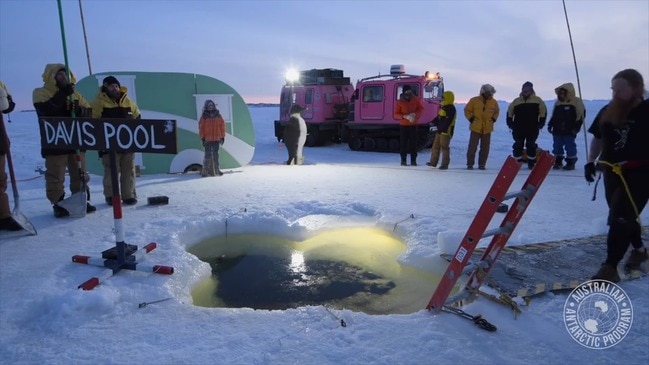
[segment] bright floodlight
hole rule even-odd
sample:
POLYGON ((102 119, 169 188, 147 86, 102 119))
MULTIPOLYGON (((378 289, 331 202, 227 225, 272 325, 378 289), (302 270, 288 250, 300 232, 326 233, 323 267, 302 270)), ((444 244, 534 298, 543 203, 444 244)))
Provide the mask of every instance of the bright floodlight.
POLYGON ((298 80, 299 78, 299 74, 297 70, 293 69, 290 69, 286 71, 285 76, 286 80, 291 83, 292 83, 298 80))

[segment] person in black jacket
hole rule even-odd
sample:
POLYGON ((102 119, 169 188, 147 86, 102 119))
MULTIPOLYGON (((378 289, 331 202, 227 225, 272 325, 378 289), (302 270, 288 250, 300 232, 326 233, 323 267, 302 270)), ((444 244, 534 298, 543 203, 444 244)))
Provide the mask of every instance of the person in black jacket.
POLYGON ((431 154, 430 161, 426 164, 432 167, 436 167, 441 153, 442 161, 439 170, 447 170, 450 162, 450 141, 453 135, 456 119, 456 109, 454 105, 454 93, 451 91, 445 91, 443 94, 443 100, 441 103, 441 108, 438 112, 438 116, 433 120, 431 128, 434 133, 435 131, 435 138, 431 150, 431 154))
POLYGON ((522 85, 520 96, 515 99, 509 106, 507 116, 507 125, 511 131, 514 142, 512 147, 513 151, 512 154, 520 163, 525 162, 523 155, 524 146, 526 150, 526 161, 531 170, 534 166, 536 161, 537 149, 536 141, 539 135, 539 130, 544 127, 546 119, 547 109, 544 101, 535 94, 532 83, 528 81, 522 85))
POLYGON ((565 83, 554 89, 557 97, 547 129, 553 136, 553 153, 555 156, 555 162, 554 169, 574 170, 577 159, 577 147, 575 141, 577 135, 582 126, 585 116, 585 108, 581 99, 576 96, 574 87, 572 83, 565 83), (563 164, 564 156, 566 163, 565 167, 563 164))
MULTIPOLYGON (((33 101, 38 117, 71 117, 73 113, 78 117, 91 117, 91 107, 83 96, 74 89, 74 77, 71 72, 69 81, 66 68, 64 64, 47 64, 42 76, 44 83, 43 87, 37 88, 33 91, 33 101)), ((64 185, 66 166, 70 177, 70 189, 73 194, 81 191, 82 183, 75 150, 69 150, 46 148, 41 148, 41 154, 45 161, 46 172, 45 174, 46 194, 53 206, 54 216, 58 218, 70 216, 69 212, 57 204, 65 195, 64 185)), ((86 211, 90 213, 97 210, 88 201, 86 211)), ((82 153, 82 169, 85 161, 82 153)), ((84 179, 88 180, 89 176, 84 173, 84 179)))
POLYGON ((588 130, 593 136, 588 157, 588 162, 584 167, 586 180, 593 183, 596 173, 595 162, 603 172, 606 201, 609 207, 608 219, 607 256, 599 271, 591 278, 614 282, 618 282, 620 277, 616 268, 627 252, 629 245, 633 247, 625 263, 625 270, 638 270, 643 262, 649 260, 649 256, 642 242, 640 216, 649 199, 649 101, 642 98, 645 91, 642 75, 634 69, 626 69, 617 73, 612 80, 612 99, 598 114, 588 130))

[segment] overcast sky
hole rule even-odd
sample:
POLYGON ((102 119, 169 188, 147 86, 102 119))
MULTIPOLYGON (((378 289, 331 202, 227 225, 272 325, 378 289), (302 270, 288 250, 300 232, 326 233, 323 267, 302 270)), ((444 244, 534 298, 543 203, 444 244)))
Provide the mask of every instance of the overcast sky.
MULTIPOLYGON (((554 98, 553 89, 566 81, 577 84, 562 0, 534 1, 344 1, 340 0, 314 1, 132 0, 82 0, 92 72, 121 71, 163 71, 199 73, 222 80, 237 90, 247 102, 278 102, 286 69, 339 68, 353 80, 388 72, 391 64, 405 64, 408 73, 422 74, 427 70, 440 72, 445 79, 446 88, 455 91, 457 101, 465 101, 477 94, 481 83, 491 83, 496 87, 498 99, 510 101, 518 95, 523 82, 532 80, 538 95, 547 100, 554 98)), ((566 4, 575 47, 581 82, 581 93, 584 99, 606 99, 610 97, 610 79, 618 70, 635 67, 649 80, 649 0, 611 1, 567 0, 566 4)), ((31 90, 42 85, 41 77, 45 64, 64 61, 57 4, 56 0, 0 0, 0 75, 21 108, 31 108, 31 90)), ((70 67, 79 79, 89 74, 78 0, 63 0, 63 13, 70 67)))

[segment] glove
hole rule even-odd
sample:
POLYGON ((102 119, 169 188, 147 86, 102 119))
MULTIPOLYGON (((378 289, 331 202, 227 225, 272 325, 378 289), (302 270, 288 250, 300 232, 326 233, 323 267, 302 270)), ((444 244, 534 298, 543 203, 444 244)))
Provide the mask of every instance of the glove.
POLYGON ((506 122, 507 125, 510 130, 513 129, 513 119, 511 117, 507 117, 506 122))
POLYGON ((445 110, 444 109, 440 109, 438 113, 438 116, 443 117, 445 117, 447 114, 445 110))
POLYGON ((225 140, 223 137, 220 141, 220 145, 222 146, 224 144, 225 140))
POLYGON ((75 90, 74 89, 74 84, 70 84, 72 83, 65 85, 64 87, 60 87, 59 90, 60 91, 66 96, 69 96, 73 94, 75 90))
POLYGON ((584 173, 586 181, 590 183, 595 181, 596 171, 596 170, 595 166, 593 162, 590 162, 584 165, 584 173))
POLYGON ((437 132, 438 128, 437 126, 432 126, 429 128, 429 132, 432 133, 433 133, 437 132))
POLYGON ((546 119, 544 118, 540 118, 538 124, 538 129, 542 129, 544 127, 546 119))
POLYGON ((206 144, 204 137, 202 140, 201 138, 201 143, 204 148, 206 144))
POLYGON ((410 123, 414 123, 415 119, 415 115, 414 113, 410 113, 410 114, 404 116, 404 118, 408 120, 410 123))
POLYGON ((469 120, 470 123, 474 123, 473 122, 475 118, 474 117, 470 117, 469 120))

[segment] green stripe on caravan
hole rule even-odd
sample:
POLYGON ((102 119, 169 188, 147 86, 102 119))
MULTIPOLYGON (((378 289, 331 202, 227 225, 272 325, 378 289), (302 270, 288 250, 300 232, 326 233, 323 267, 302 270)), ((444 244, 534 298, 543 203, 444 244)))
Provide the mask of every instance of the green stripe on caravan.
MULTIPOLYGON (((255 148, 255 140, 253 124, 248 108, 243 99, 232 87, 221 81, 208 76, 190 73, 116 71, 97 73, 81 79, 76 85, 76 89, 89 101, 94 100, 100 90, 101 84, 104 77, 111 75, 117 78, 122 86, 126 87, 129 98, 135 102, 141 111, 142 119, 171 119, 177 121, 177 138, 178 154, 168 154, 136 153, 136 163, 141 174, 181 173, 200 170, 203 162, 204 152, 198 133, 198 122, 205 100, 211 99, 215 102, 226 123, 226 142, 220 149, 220 165, 222 169, 237 168, 248 164, 252 159, 255 148)), ((103 168, 96 151, 88 151, 86 156, 88 172, 103 176, 103 168)))

